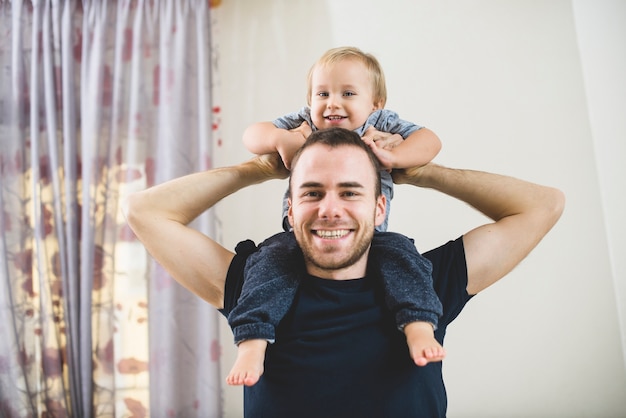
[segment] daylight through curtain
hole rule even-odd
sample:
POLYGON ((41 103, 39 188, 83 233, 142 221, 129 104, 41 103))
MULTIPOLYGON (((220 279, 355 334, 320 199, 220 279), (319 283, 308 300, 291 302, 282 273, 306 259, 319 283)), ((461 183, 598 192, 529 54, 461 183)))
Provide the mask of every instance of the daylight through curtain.
MULTIPOLYGON (((211 44, 210 0, 0 0, 0 249, 0 417, 54 416, 213 417, 221 415, 217 314, 205 303, 178 286, 148 255, 126 225, 120 209, 125 195, 171 178, 210 167, 217 107, 212 100, 215 46, 211 44)), ((198 220, 194 226, 211 236, 213 221, 210 212, 198 220)))

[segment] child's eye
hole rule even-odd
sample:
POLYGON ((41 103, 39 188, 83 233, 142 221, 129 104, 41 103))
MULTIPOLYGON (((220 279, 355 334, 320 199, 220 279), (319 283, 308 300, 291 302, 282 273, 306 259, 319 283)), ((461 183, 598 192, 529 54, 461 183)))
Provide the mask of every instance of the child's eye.
POLYGON ((344 91, 344 96, 348 96, 348 97, 356 95, 357 94, 351 91, 346 91, 345 93, 344 91))
POLYGON ((328 97, 329 94, 326 92, 319 92, 317 95, 320 97, 328 97))

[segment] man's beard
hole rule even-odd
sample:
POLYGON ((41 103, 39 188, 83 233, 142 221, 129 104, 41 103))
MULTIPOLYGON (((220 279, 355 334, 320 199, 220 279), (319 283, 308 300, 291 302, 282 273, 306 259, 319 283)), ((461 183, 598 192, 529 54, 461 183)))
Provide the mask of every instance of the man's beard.
MULTIPOLYGON (((373 228, 372 231, 362 237, 356 244, 351 252, 345 257, 338 259, 333 257, 329 257, 327 252, 316 252, 309 247, 306 242, 299 242, 305 261, 309 264, 319 269, 329 271, 338 270, 349 267, 353 265, 360 260, 370 247, 373 236, 373 228)), ((296 240, 298 237, 296 234, 296 240)))

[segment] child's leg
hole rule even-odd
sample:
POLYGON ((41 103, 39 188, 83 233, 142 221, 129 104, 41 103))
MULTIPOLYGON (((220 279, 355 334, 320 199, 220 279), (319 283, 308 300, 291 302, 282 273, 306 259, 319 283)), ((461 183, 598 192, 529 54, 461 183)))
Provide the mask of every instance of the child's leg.
POLYGON ((240 342, 237 349, 237 357, 234 365, 226 379, 226 382, 231 385, 242 385, 251 386, 257 383, 264 370, 264 360, 266 349, 268 344, 267 340, 261 339, 248 339, 240 342))
POLYGON ((398 327, 403 330, 406 336, 411 356, 417 365, 424 365, 432 361, 441 361, 445 354, 441 345, 434 337, 434 331, 442 312, 442 305, 432 286, 432 266, 429 260, 420 255, 410 239, 400 234, 388 232, 376 232, 374 236, 370 258, 374 272, 380 274, 385 289, 387 306, 394 313, 398 327))
POLYGON ((434 337, 434 329, 431 323, 423 321, 415 321, 405 325, 403 330, 406 337, 410 355, 417 366, 424 366, 429 363, 443 360, 446 354, 445 350, 434 337))
POLYGON ((244 284, 237 304, 228 317, 229 324, 233 330, 235 342, 238 346, 238 356, 227 378, 229 384, 255 384, 263 371, 263 363, 267 342, 273 342, 275 338, 275 328, 292 304, 299 280, 299 276, 304 269, 301 253, 292 233, 280 233, 266 240, 259 246, 259 250, 249 256, 244 271, 244 284))

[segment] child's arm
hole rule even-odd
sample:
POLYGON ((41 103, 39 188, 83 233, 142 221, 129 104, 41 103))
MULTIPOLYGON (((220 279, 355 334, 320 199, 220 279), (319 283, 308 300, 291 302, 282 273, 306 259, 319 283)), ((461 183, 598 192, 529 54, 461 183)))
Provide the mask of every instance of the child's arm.
POLYGON ((279 153, 286 168, 290 169, 291 160, 296 152, 310 134, 312 130, 305 121, 297 129, 289 130, 278 128, 271 122, 258 122, 250 126, 244 131, 243 138, 243 143, 249 151, 257 155, 270 154, 275 152, 279 153))
POLYGON ((382 165, 386 169, 399 169, 422 166, 430 162, 439 152, 441 148, 441 142, 437 135, 432 131, 426 128, 422 128, 412 133, 403 141, 395 141, 393 140, 396 135, 392 135, 369 128, 363 139, 374 145, 372 148, 382 165))

